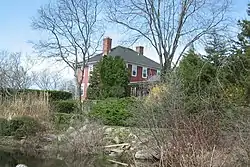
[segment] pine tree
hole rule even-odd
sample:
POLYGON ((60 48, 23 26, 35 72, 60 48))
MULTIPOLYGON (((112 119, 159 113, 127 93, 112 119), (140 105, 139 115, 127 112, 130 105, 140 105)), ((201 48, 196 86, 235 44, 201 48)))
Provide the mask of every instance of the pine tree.
POLYGON ((228 50, 227 50, 225 41, 220 35, 215 32, 209 37, 209 40, 205 46, 206 56, 203 57, 206 59, 207 59, 207 61, 213 64, 216 68, 222 65, 226 55, 227 55, 228 50))

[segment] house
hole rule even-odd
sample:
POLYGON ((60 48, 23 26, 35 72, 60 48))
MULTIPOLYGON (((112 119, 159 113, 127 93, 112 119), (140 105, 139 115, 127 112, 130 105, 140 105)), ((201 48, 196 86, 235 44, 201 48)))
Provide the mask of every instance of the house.
POLYGON ((131 72, 130 84, 142 83, 145 82, 154 80, 158 78, 159 79, 160 72, 160 68, 161 68, 160 64, 144 56, 144 47, 142 46, 137 46, 135 50, 121 46, 117 46, 113 48, 112 47, 112 39, 108 37, 103 39, 103 52, 94 56, 90 58, 89 59, 88 63, 84 70, 84 75, 83 77, 81 86, 82 90, 82 99, 86 99, 87 97, 87 89, 89 84, 89 80, 91 73, 89 72, 93 71, 94 66, 100 61, 103 56, 104 55, 115 56, 119 56, 123 58, 128 68, 131 72))

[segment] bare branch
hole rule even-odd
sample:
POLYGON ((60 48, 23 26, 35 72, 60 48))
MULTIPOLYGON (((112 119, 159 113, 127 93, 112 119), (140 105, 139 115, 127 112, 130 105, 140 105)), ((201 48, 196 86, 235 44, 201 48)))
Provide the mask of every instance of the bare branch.
POLYGON ((109 0, 108 17, 113 23, 121 25, 124 29, 129 31, 138 38, 146 39, 154 48, 158 54, 161 66, 165 69, 170 69, 175 57, 177 55, 177 51, 182 53, 176 58, 179 60, 185 51, 192 43, 197 41, 214 30, 222 30, 222 26, 225 28, 228 24, 226 15, 231 1, 227 0, 218 1, 214 0, 125 0, 117 1, 113 0, 109 0))

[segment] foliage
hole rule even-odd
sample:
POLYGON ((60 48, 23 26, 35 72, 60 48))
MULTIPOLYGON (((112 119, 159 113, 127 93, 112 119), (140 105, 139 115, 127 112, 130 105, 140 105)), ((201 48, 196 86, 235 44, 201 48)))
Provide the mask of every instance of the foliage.
POLYGON ((41 132, 42 128, 38 121, 31 117, 27 116, 23 116, 21 117, 16 117, 10 120, 9 122, 9 126, 11 134, 12 135, 17 138, 26 137, 31 135, 35 135, 37 132, 41 132))
POLYGON ((67 128, 70 124, 70 123, 72 116, 71 114, 59 113, 53 113, 52 117, 52 121, 57 129, 62 129, 67 128))
POLYGON ((134 102, 135 104, 135 99, 133 98, 119 98, 121 99, 115 98, 107 98, 109 99, 102 100, 98 102, 94 105, 92 110, 89 115, 91 116, 89 117, 96 119, 101 120, 104 124, 114 126, 128 126, 128 122, 130 117, 132 117, 132 113, 130 112, 129 107, 133 106, 134 102))
POLYGON ((60 130, 64 130, 68 128, 70 126, 80 126, 78 125, 85 121, 85 117, 86 118, 84 114, 74 114, 58 113, 53 113, 53 116, 52 114, 51 120, 55 126, 56 129, 60 130))
POLYGON ((26 94, 31 93, 48 93, 49 95, 49 99, 50 101, 67 100, 72 99, 72 93, 64 91, 49 90, 43 91, 45 90, 28 89, 22 89, 18 90, 7 88, 9 89, 2 89, 0 90, 0 94, 4 95, 2 96, 14 95, 18 95, 26 93, 26 94))
POLYGON ((90 78, 90 84, 88 88, 87 95, 89 99, 104 99, 110 97, 117 97, 119 98, 126 97, 128 94, 129 72, 123 59, 122 58, 118 56, 114 57, 110 56, 104 56, 100 62, 96 65, 90 78))
POLYGON ((1 118, 0 119, 0 136, 8 136, 10 133, 9 128, 9 124, 7 119, 1 118))
POLYGON ((49 91, 37 90, 27 89, 25 90, 20 91, 23 92, 41 92, 48 93, 49 95, 49 99, 50 101, 65 100, 72 99, 72 93, 64 91, 48 90, 49 91))
POLYGON ((54 111, 54 112, 63 113, 74 113, 72 112, 76 111, 78 105, 77 101, 71 100, 61 100, 59 101, 55 101, 51 104, 53 104, 53 107, 52 107, 54 111))

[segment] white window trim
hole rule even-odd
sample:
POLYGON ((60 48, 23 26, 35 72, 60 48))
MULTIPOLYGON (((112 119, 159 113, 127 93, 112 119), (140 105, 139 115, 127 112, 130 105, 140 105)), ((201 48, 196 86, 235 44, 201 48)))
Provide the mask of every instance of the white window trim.
POLYGON ((84 90, 85 91, 84 87, 85 89, 85 84, 83 84, 85 83, 81 84, 81 92, 82 90, 81 96, 84 96, 85 94, 84 90))
POLYGON ((142 78, 147 78, 148 77, 147 70, 148 70, 147 67, 142 67, 142 78), (146 77, 143 76, 144 71, 146 68, 146 77))
POLYGON ((136 77, 138 72, 137 67, 138 69, 137 65, 132 65, 131 74, 131 76, 136 77), (136 70, 136 71, 135 75, 133 75, 133 66, 136 70))

